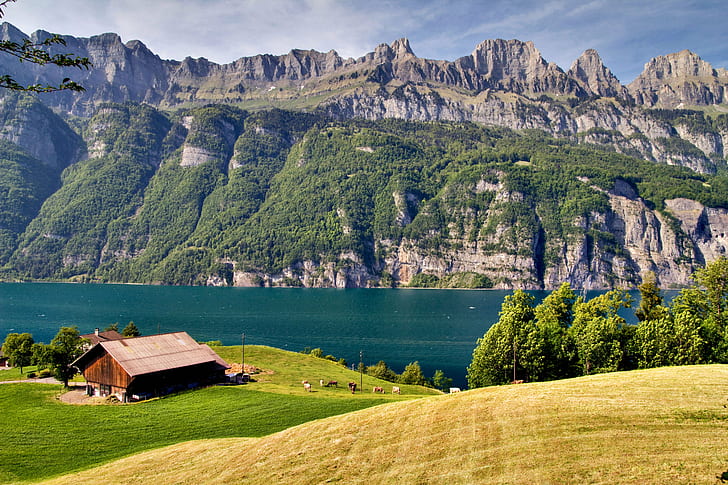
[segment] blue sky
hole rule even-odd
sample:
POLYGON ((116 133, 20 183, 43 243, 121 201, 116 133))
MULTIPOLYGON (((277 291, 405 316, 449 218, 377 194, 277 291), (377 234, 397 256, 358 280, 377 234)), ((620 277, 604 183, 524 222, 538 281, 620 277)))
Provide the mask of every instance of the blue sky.
POLYGON ((139 39, 162 58, 180 60, 187 56, 204 57, 219 63, 231 62, 240 57, 264 53, 284 54, 293 49, 335 50, 344 57, 357 57, 372 51, 379 43, 389 43, 401 37, 407 37, 415 54, 423 58, 452 60, 468 55, 483 40, 496 38, 532 40, 547 61, 556 63, 565 71, 585 49, 594 48, 624 85, 632 81, 651 58, 689 48, 714 66, 728 68, 728 29, 726 25, 726 0, 464 0, 460 1, 408 0, 67 0, 18 0, 7 6, 4 19, 29 34, 38 29, 82 37, 108 32, 118 33, 124 42, 139 39))

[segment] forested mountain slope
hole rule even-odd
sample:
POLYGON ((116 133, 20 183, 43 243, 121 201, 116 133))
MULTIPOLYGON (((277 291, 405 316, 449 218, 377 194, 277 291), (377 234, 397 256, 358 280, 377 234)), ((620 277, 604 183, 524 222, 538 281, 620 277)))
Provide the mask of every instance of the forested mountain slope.
MULTIPOLYGON (((728 215, 728 179, 723 175, 699 174, 682 167, 659 165, 587 145, 576 145, 535 130, 519 132, 467 123, 351 120, 338 122, 322 115, 277 110, 250 112, 222 104, 167 113, 142 104, 107 104, 88 120, 75 119, 88 155, 60 172, 26 153, 21 145, 3 144, 4 164, 25 173, 24 184, 39 184, 37 199, 47 198, 42 206, 30 206, 11 229, 3 260, 6 278, 70 278, 79 280, 178 284, 292 285, 349 287, 407 285, 552 288, 567 280, 577 287, 635 286, 645 271, 655 271, 663 286, 686 284, 693 269, 725 250, 728 215)), ((17 119, 34 104, 17 103, 11 108, 17 119)), ((18 193, 12 176, 4 182, 9 198, 18 193)), ((48 110, 44 115, 70 130, 58 117, 48 110)))
MULTIPOLYGON (((204 59, 162 60, 138 41, 123 43, 115 33, 86 38, 65 37, 67 50, 90 58, 94 67, 73 76, 87 88, 84 93, 59 92, 33 97, 2 93, 0 112, 0 263, 4 279, 57 279, 178 284, 276 285, 353 287, 407 285, 457 287, 554 288, 566 280, 579 289, 637 285, 646 271, 655 271, 662 287, 687 284, 694 268, 726 252, 728 225, 726 74, 688 51, 652 59, 634 82, 623 86, 589 49, 566 71, 544 60, 532 42, 487 40, 459 60, 441 61, 418 58, 404 38, 360 58, 343 60, 337 53, 294 50, 284 56, 260 55, 220 66, 204 59)), ((0 67, 23 83, 42 82, 62 73, 0 56, 0 67)), ((4 22, 0 37, 17 40, 25 34, 4 22)), ((49 35, 38 30, 33 39, 49 35)))

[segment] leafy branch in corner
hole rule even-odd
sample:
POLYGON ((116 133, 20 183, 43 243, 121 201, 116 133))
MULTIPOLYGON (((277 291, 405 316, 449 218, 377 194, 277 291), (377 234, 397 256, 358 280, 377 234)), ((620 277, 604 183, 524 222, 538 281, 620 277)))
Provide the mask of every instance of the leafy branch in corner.
MULTIPOLYGON (((50 54, 46 49, 56 45, 66 46, 66 40, 55 34, 39 42, 34 42, 29 39, 25 39, 21 42, 15 42, 8 40, 0 40, 0 51, 15 57, 21 62, 28 62, 39 65, 46 65, 51 64, 60 67, 76 67, 80 69, 89 69, 92 65, 89 59, 85 57, 79 57, 72 54, 50 54)), ((64 78, 58 86, 39 84, 31 84, 26 86, 19 83, 9 74, 0 75, 0 87, 17 91, 40 92, 51 92, 69 90, 78 92, 86 90, 85 88, 69 78, 64 78)), ((1 0, 0 5, 0 19, 4 16, 4 8, 7 4, 17 0, 1 0)))

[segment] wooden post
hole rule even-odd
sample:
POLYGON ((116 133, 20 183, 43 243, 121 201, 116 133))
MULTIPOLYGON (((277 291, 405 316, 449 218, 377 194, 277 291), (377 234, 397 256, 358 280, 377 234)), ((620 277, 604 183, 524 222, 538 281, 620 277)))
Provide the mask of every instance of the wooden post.
POLYGON ((241 369, 241 373, 244 374, 245 372, 244 364, 245 358, 245 333, 243 333, 242 336, 242 356, 241 369))

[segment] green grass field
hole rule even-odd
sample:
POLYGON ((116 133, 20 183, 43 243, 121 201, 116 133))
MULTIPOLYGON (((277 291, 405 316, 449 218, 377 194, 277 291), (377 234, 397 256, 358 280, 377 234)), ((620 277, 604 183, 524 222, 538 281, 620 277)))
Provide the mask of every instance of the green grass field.
MULTIPOLYGON (((414 386, 403 386, 403 396, 372 394, 371 385, 383 385, 382 381, 365 377, 365 392, 353 395, 345 388, 348 380, 359 382, 359 374, 329 361, 305 355, 264 347, 246 346, 246 362, 260 367, 264 372, 256 377, 256 381, 242 386, 219 386, 129 405, 71 405, 60 402, 56 397, 63 391, 59 385, 25 384, 0 384, 0 405, 2 409, 0 432, 0 482, 33 481, 86 468, 142 451, 191 440, 233 437, 258 437, 271 434, 306 422, 353 411, 394 400, 402 400, 437 392, 414 386), (318 379, 338 380, 344 384, 339 388, 320 388, 318 379), (312 382, 314 392, 304 392, 301 382, 304 378, 312 382)), ((240 346, 214 348, 225 360, 240 362, 240 346)))
POLYGON ((350 484, 661 484, 719 484, 728 469, 728 364, 655 369, 595 375, 559 381, 495 387, 386 404, 310 422, 259 438, 235 438, 186 442, 136 455, 97 468, 51 480, 53 485, 162 483, 167 484, 315 484, 336 482, 350 484))
POLYGON ((23 368, 23 372, 21 375, 20 369, 15 367, 7 369, 0 370, 0 382, 5 381, 22 380, 27 379, 27 375, 29 372, 33 372, 37 370, 37 366, 27 366, 23 368))

